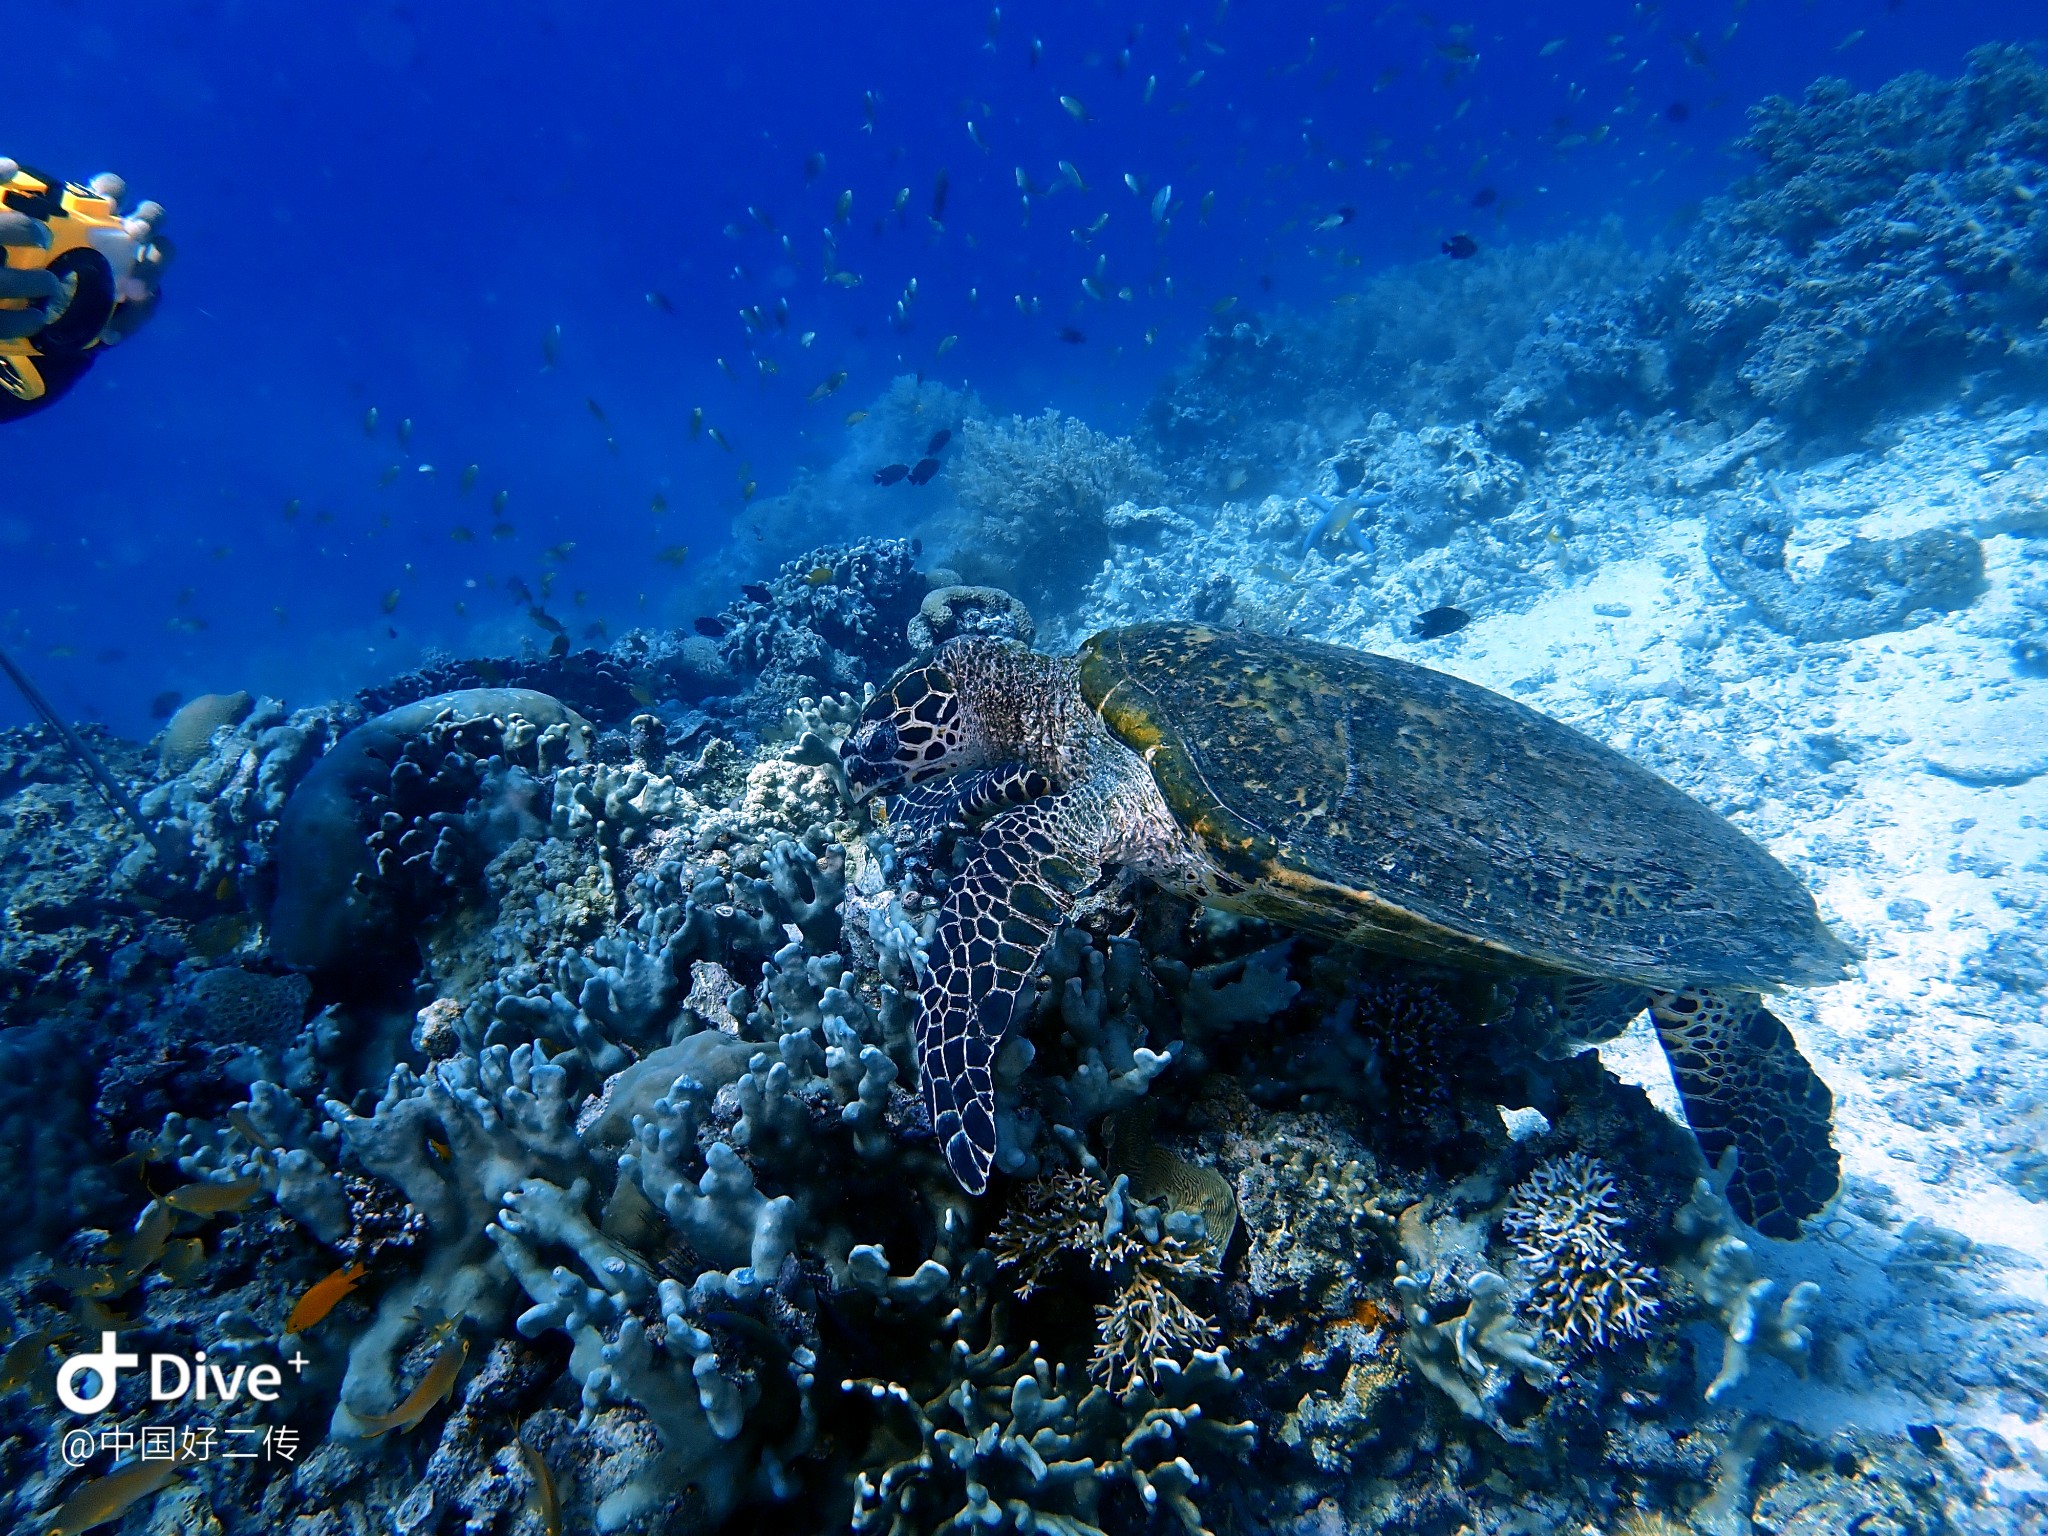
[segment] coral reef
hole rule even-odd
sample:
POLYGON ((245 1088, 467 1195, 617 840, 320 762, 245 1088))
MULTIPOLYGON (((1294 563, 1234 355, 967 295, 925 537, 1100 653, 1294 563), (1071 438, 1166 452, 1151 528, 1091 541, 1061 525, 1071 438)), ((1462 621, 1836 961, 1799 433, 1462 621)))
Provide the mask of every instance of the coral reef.
POLYGON ((1618 1238, 1624 1223, 1612 1175, 1598 1160, 1577 1152, 1541 1163, 1513 1193, 1501 1220, 1502 1231, 1515 1249, 1533 1294, 1528 1308, 1567 1352, 1647 1335, 1658 1306, 1655 1272, 1634 1261, 1618 1238))
POLYGON ((1853 639, 1904 628, 1973 604, 1985 587, 1983 550, 1976 538, 1933 528, 1901 538, 1856 539, 1828 553, 1816 574, 1797 581, 1786 568, 1786 546, 1795 529, 1792 515, 1777 498, 1762 503, 1723 495, 1710 503, 1705 546, 1711 568, 1730 588, 1748 600, 1768 625, 1796 639, 1810 641, 1853 639))
POLYGON ((1119 501, 1142 501, 1159 488, 1159 478, 1130 439, 1109 437, 1050 409, 1038 418, 972 419, 963 423, 952 477, 955 497, 969 519, 952 537, 945 563, 965 581, 1016 591, 1033 607, 1058 605, 1098 568, 1111 543, 1102 515, 1119 501))

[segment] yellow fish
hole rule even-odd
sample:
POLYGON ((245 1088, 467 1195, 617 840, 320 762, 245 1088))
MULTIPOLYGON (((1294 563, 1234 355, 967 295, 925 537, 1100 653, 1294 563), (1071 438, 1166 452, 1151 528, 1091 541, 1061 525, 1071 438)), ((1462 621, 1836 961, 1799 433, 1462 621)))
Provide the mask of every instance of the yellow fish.
POLYGON ((181 1468, 178 1462, 169 1459, 132 1462, 85 1485, 59 1507, 47 1536, 75 1536, 116 1519, 142 1499, 166 1487, 181 1468))
POLYGON ((560 1536, 563 1528, 559 1498, 548 1466, 538 1451, 522 1439, 516 1442, 521 1461, 533 1483, 532 1509, 547 1536, 560 1536))
POLYGON ((857 410, 848 413, 844 419, 844 424, 849 427, 856 425, 868 417, 869 413, 864 410, 857 410))
POLYGON ((812 389, 807 398, 813 402, 825 399, 843 386, 848 377, 848 373, 842 370, 834 372, 812 389))
POLYGON ((805 580, 807 584, 815 587, 824 585, 832 581, 835 575, 834 568, 828 565, 819 565, 810 570, 806 575, 805 580))
POLYGON ((662 549, 656 556, 657 562, 672 566, 679 567, 688 559, 690 547, 686 545, 674 545, 662 549))
POLYGON ((373 1438, 394 1429, 407 1431, 419 1424, 435 1406, 449 1395, 467 1355, 468 1342, 454 1331, 455 1325, 451 1322, 439 1325, 435 1331, 443 1339, 432 1362, 410 1394, 388 1413, 358 1416, 365 1427, 365 1438, 373 1438))
POLYGON ((367 1273, 363 1263, 353 1262, 317 1281, 300 1296, 287 1318, 285 1328, 288 1333, 303 1333, 323 1320, 339 1302, 357 1288, 367 1273))
POLYGON ((251 1203, 263 1189, 262 1180, 254 1175, 225 1183, 203 1182, 184 1186, 165 1196, 163 1203, 173 1209, 189 1215, 207 1216, 241 1210, 251 1203))

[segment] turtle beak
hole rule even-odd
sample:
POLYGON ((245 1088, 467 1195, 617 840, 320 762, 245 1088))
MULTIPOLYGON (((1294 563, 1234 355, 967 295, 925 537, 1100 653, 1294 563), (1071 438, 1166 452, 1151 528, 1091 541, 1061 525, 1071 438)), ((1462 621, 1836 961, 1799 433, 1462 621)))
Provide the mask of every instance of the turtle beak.
POLYGON ((863 723, 841 743, 840 752, 842 767, 855 804, 860 806, 878 794, 900 789, 906 772, 898 756, 899 740, 894 726, 885 719, 863 723))

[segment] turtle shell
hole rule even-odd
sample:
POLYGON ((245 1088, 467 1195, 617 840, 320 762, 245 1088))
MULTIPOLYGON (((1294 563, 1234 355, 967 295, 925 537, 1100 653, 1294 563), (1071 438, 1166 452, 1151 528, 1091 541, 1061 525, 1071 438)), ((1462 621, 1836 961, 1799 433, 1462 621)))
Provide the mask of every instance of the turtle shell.
POLYGON ((1146 758, 1172 812, 1208 849, 1228 906, 1349 942, 1427 958, 1622 979, 1657 987, 1721 985, 1759 991, 1839 979, 1852 952, 1823 924, 1808 893, 1792 873, 1723 818, 1619 753, 1510 699, 1444 673, 1347 647, 1167 622, 1106 631, 1087 642, 1078 657, 1081 689, 1111 732, 1146 758))

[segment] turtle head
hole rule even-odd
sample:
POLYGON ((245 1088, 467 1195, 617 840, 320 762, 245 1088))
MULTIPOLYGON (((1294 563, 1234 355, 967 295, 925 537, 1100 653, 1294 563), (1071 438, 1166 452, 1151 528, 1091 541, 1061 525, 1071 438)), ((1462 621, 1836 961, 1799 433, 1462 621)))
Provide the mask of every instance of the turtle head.
POLYGON ((854 730, 840 743, 841 762, 857 804, 876 796, 899 793, 908 787, 972 766, 970 740, 959 688, 950 674, 933 659, 906 666, 869 702, 854 730))

